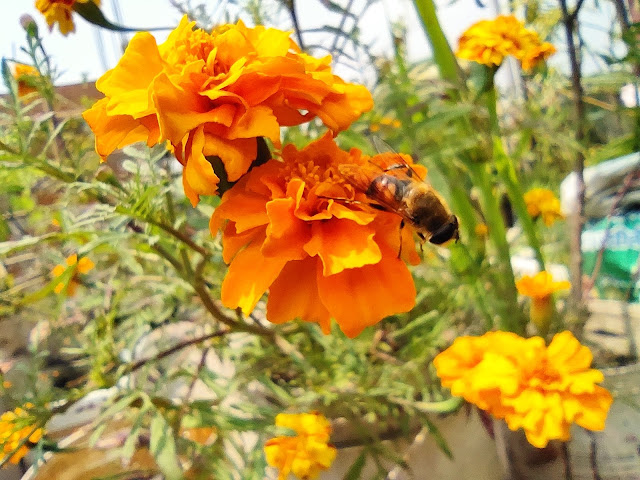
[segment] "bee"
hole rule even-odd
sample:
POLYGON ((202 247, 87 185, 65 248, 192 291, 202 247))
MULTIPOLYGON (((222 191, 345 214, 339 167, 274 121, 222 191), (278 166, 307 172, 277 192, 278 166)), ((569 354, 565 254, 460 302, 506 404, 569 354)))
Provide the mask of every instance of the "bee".
POLYGON ((412 226, 423 242, 427 240, 432 244, 441 245, 453 240, 459 241, 459 225, 458 218, 452 214, 443 197, 430 186, 402 156, 396 153, 384 153, 375 157, 368 165, 343 164, 338 167, 339 172, 348 182, 374 202, 373 207, 382 210, 398 214, 402 218, 401 229, 405 222, 412 226))

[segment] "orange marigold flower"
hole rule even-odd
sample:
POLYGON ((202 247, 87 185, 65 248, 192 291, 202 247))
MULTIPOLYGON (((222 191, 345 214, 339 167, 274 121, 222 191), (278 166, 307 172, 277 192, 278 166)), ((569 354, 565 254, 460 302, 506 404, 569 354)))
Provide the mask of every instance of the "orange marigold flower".
POLYGON ((58 23, 59 30, 65 36, 71 32, 75 32, 75 25, 73 21, 72 14, 73 8, 75 3, 83 3, 92 2, 99 6, 101 0, 36 0, 36 7, 44 16, 50 30, 53 30, 55 24, 58 23))
POLYGON ((453 395, 462 397, 499 419, 504 419, 511 430, 523 429, 529 442, 535 447, 544 448, 550 440, 570 440, 570 426, 574 423, 589 430, 600 431, 604 429, 606 417, 612 402, 612 396, 607 390, 597 384, 604 380, 601 371, 590 368, 592 357, 590 350, 584 346, 568 331, 556 334, 548 347, 540 336, 526 339, 510 332, 497 331, 488 333, 480 337, 461 337, 456 339, 453 344, 434 359, 434 364, 443 386, 449 387, 453 395))
POLYGON ((535 219, 541 216, 546 226, 550 226, 557 220, 565 218, 561 211, 560 201, 551 190, 542 188, 534 188, 525 193, 524 198, 529 215, 535 219))
MULTIPOLYGON (((77 288, 80 283, 78 275, 81 274, 85 274, 94 268, 95 264, 87 257, 82 257, 78 261, 77 254, 73 254, 66 258, 66 265, 59 264, 54 267, 51 272, 54 277, 58 277, 65 273, 68 268, 73 268, 73 272, 71 278, 66 285, 66 295, 71 296, 75 295, 77 288)), ((57 293, 61 293, 65 288, 65 282, 60 282, 55 286, 54 291, 57 293)))
MULTIPOLYGON (((252 170, 224 195, 211 220, 211 231, 215 234, 224 221, 228 220, 223 232, 223 258, 230 266, 223 282, 221 296, 223 304, 231 309, 239 307, 247 314, 251 312, 262 295, 269 288, 266 319, 278 324, 298 318, 319 324, 325 333, 330 332, 330 319, 334 318, 347 336, 352 337, 389 315, 410 310, 414 305, 416 292, 412 277, 406 265, 398 256, 399 251, 411 263, 419 263, 410 227, 400 229, 401 220, 398 215, 373 209, 364 195, 356 191, 337 171, 340 164, 366 164, 368 159, 357 149, 346 152, 339 149, 329 133, 300 150, 289 144, 282 151, 282 161, 272 160, 252 170)), ((405 156, 407 162, 412 163, 410 156, 405 156)))
POLYGON ((531 298, 532 302, 530 310, 530 318, 541 334, 546 334, 553 313, 552 302, 552 294, 557 291, 569 289, 571 285, 569 281, 554 281, 551 274, 545 271, 541 271, 534 276, 524 276, 516 282, 517 289, 520 294, 531 298))
POLYGON ((316 412, 299 414, 277 414, 275 421, 276 426, 290 429, 295 432, 297 436, 281 436, 268 440, 265 445, 265 452, 267 463, 279 470, 278 480, 286 480, 291 473, 301 479, 316 479, 321 471, 329 469, 336 456, 336 448, 329 444, 331 429, 329 421, 322 415, 316 412))
POLYGON ((183 183, 186 195, 195 206, 200 196, 216 194, 219 180, 208 158, 219 157, 225 166, 228 179, 233 182, 246 173, 257 154, 257 137, 268 137, 278 148, 280 144, 280 126, 299 125, 317 117, 335 134, 345 129, 363 112, 373 108, 372 96, 365 87, 347 83, 331 73, 329 56, 317 59, 302 53, 290 37, 290 32, 259 26, 249 29, 242 21, 217 27, 210 33, 194 28, 196 22, 189 22, 186 15, 165 42, 158 46, 153 36, 146 32, 138 33, 132 38, 119 64, 98 80, 95 87, 106 96, 83 114, 96 136, 96 150, 103 159, 116 149, 144 139, 150 146, 167 139, 175 148, 175 155, 184 166, 183 183))
POLYGON ((553 45, 547 42, 542 42, 535 31, 525 28, 524 24, 512 15, 501 15, 492 20, 484 20, 476 23, 464 32, 459 40, 459 46, 456 55, 460 58, 473 61, 488 66, 500 66, 505 56, 511 55, 520 61, 524 70, 529 71, 536 65, 547 58, 555 52, 553 45))
POLYGON ((0 444, 2 448, 2 456, 1 461, 10 455, 9 462, 16 464, 27 454, 32 444, 37 443, 41 438, 43 433, 42 429, 34 426, 35 420, 27 410, 34 408, 32 404, 26 403, 23 408, 19 407, 11 411, 3 413, 0 417, 0 444))
POLYGON ((13 75, 16 80, 18 89, 17 91, 18 97, 22 97, 37 91, 37 89, 34 85, 34 83, 40 75, 37 69, 31 65, 21 64, 15 64, 13 75))

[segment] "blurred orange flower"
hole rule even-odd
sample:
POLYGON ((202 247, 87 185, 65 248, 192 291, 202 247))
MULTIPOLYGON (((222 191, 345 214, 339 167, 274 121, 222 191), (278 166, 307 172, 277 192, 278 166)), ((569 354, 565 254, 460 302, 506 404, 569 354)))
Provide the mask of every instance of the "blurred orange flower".
POLYGON ((336 448, 329 444, 331 429, 329 421, 321 414, 314 412, 299 414, 277 414, 275 421, 276 426, 290 429, 295 432, 297 436, 281 436, 268 440, 265 445, 265 454, 268 464, 279 469, 278 480, 286 480, 291 473, 301 479, 316 479, 321 471, 329 469, 337 454, 336 448))
POLYGON ((557 220, 565 218, 561 211, 560 201, 551 190, 542 188, 534 188, 524 193, 524 198, 529 215, 534 219, 541 217, 546 226, 551 226, 557 220))
POLYGON ((230 266, 223 282, 221 298, 224 305, 230 308, 240 307, 247 314, 251 312, 262 295, 268 288, 267 319, 278 324, 298 318, 319 324, 325 333, 330 332, 330 319, 334 318, 347 336, 354 337, 367 327, 390 315, 410 310, 414 305, 416 292, 412 277, 406 265, 398 256, 399 251, 411 263, 419 263, 410 227, 400 228, 401 217, 371 208, 364 194, 358 192, 337 172, 340 164, 366 164, 367 160, 357 148, 347 152, 339 149, 328 133, 301 150, 289 144, 282 151, 282 161, 271 160, 262 166, 253 169, 226 193, 211 219, 211 230, 214 235, 227 219, 223 232, 223 258, 230 266))
MULTIPOLYGON (((78 276, 80 274, 85 274, 94 268, 95 264, 88 258, 84 257, 79 260, 78 261, 77 254, 73 254, 66 258, 66 265, 59 264, 54 267, 51 272, 54 277, 58 277, 65 273, 69 267, 74 269, 71 279, 66 283, 66 295, 71 296, 75 295, 77 288, 80 283, 78 276)), ((65 288, 65 282, 60 282, 55 286, 54 291, 57 293, 61 293, 65 288)))
POLYGON ((0 459, 0 462, 10 455, 9 463, 16 464, 28 453, 30 446, 26 444, 25 440, 33 444, 37 443, 41 439, 43 432, 41 428, 34 428, 35 419, 28 413, 28 409, 33 408, 32 404, 26 403, 23 408, 19 407, 11 411, 3 413, 0 417, 0 443, 3 455, 0 459))
POLYGON ((66 36, 69 32, 75 32, 75 25, 72 16, 73 7, 75 3, 83 3, 92 2, 99 6, 101 0, 36 0, 36 8, 44 15, 51 31, 57 22, 61 33, 66 36))
POLYGON ((456 55, 460 58, 473 61, 488 66, 500 66, 505 56, 511 55, 520 61, 524 70, 529 71, 540 62, 545 60, 556 51, 552 44, 541 41, 537 33, 530 29, 525 28, 524 24, 512 15, 501 15, 492 20, 484 20, 476 23, 464 32, 460 38, 456 55))
POLYGON ((592 357, 590 350, 584 346, 568 331, 556 334, 548 347, 540 336, 526 339, 510 332, 498 331, 487 333, 480 337, 458 337, 453 344, 434 359, 434 364, 443 386, 449 387, 453 395, 462 397, 499 419, 504 419, 511 430, 523 429, 529 442, 537 448, 544 448, 550 440, 570 440, 570 427, 573 422, 589 430, 599 431, 604 429, 606 417, 612 401, 612 396, 607 390, 597 384, 603 381, 602 372, 590 368, 592 357))
POLYGON ((30 65, 16 63, 14 66, 14 70, 13 75, 16 80, 18 89, 17 93, 19 97, 23 97, 38 90, 33 84, 34 82, 40 75, 37 69, 30 65))
POLYGON ((229 181, 236 181, 248 170, 257 153, 257 137, 268 137, 278 148, 280 144, 280 126, 298 125, 317 117, 335 134, 345 129, 363 112, 373 108, 372 96, 365 87, 346 83, 331 73, 329 56, 317 59, 302 53, 287 32, 261 26, 249 28, 242 23, 223 25, 208 33, 198 28, 185 16, 165 42, 158 46, 153 36, 145 32, 134 35, 119 64, 98 80, 95 86, 106 96, 83 114, 96 136, 96 150, 104 160, 113 150, 144 139, 150 146, 167 139, 174 146, 176 158, 184 165, 183 182, 185 193, 195 206, 200 196, 216 194, 219 180, 208 158, 216 156, 223 161, 229 181))
POLYGON ((569 289, 571 285, 569 281, 554 281, 551 274, 545 271, 541 271, 534 276, 524 276, 516 282, 516 286, 519 293, 532 299, 530 311, 530 319, 542 334, 546 333, 553 313, 552 300, 552 294, 557 291, 569 289))

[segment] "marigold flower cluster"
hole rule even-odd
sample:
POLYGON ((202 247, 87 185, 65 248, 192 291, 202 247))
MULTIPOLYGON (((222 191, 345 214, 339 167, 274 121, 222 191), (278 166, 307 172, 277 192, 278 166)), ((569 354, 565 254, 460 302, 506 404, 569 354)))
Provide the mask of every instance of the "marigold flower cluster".
POLYGON ((572 286, 569 281, 554 281, 552 276, 549 272, 543 271, 533 276, 525 275, 515 283, 519 293, 524 296, 530 297, 532 301, 531 305, 530 314, 531 321, 537 326, 540 332, 546 332, 553 312, 552 298, 552 294, 558 291, 568 289, 572 286))
POLYGON ((3 413, 0 417, 0 445, 2 445, 3 459, 10 455, 9 463, 17 464, 28 452, 30 447, 27 443, 35 444, 41 439, 43 432, 41 428, 34 428, 34 420, 28 412, 28 409, 33 408, 33 404, 27 403, 23 408, 19 407, 11 411, 3 413))
POLYGON ((570 426, 574 423, 589 430, 600 431, 604 429, 606 417, 612 402, 612 396, 607 390, 597 384, 603 381, 602 372, 590 368, 592 357, 591 351, 567 331, 555 335, 548 347, 541 337, 523 338, 511 332, 497 331, 488 333, 480 337, 458 337, 450 347, 435 358, 434 363, 443 386, 449 387, 453 395, 462 397, 499 419, 504 419, 511 430, 523 429, 529 442, 535 447, 544 448, 550 440, 568 441, 570 437, 570 426))
MULTIPOLYGON (((80 283, 78 275, 87 273, 95 267, 95 265, 88 257, 83 257, 78 260, 77 254, 73 254, 66 258, 65 264, 59 264, 54 267, 51 272, 54 277, 58 277, 65 273, 69 267, 74 269, 71 279, 67 283, 65 292, 67 296, 74 296, 80 283)), ((59 294, 65 290, 65 282, 60 282, 54 287, 54 291, 59 294)))
POLYGON ((309 480, 317 478, 321 471, 326 470, 330 467, 336 456, 336 448, 329 444, 331 429, 329 421, 321 414, 315 412, 299 414, 277 414, 275 421, 276 426, 293 430, 297 434, 293 436, 281 436, 268 440, 265 445, 265 453, 268 464, 279 469, 278 480, 286 480, 291 473, 301 479, 309 480))
POLYGON ((92 2, 99 6, 101 0, 36 0, 36 7, 44 16, 50 30, 53 30, 56 22, 61 33, 66 36, 69 32, 75 32, 75 26, 72 15, 73 8, 75 3, 85 3, 92 2))
POLYGON ((551 190, 542 188, 534 188, 525 193, 524 198, 529 215, 535 219, 541 217, 546 226, 550 226, 556 221, 564 218, 561 209, 560 201, 551 190))
MULTIPOLYGON (((266 314, 268 320, 277 324, 297 318, 319 324, 325 333, 330 332, 330 319, 334 318, 346 336, 354 337, 367 327, 390 315, 410 310, 414 306, 416 291, 411 274, 399 253, 410 263, 419 263, 411 228, 400 226, 401 216, 371 208, 364 194, 357 191, 337 172, 341 164, 366 165, 368 158, 355 148, 348 152, 340 150, 328 133, 301 150, 292 145, 285 146, 282 153, 282 161, 272 160, 252 170, 222 197, 221 203, 212 216, 211 229, 214 234, 223 227, 223 258, 230 265, 222 285, 221 300, 229 308, 240 308, 248 315, 265 292, 269 290, 266 314)), ((411 156, 405 155, 407 163, 412 164, 411 156)))
POLYGON ((242 21, 217 27, 210 33, 197 28, 185 17, 162 45, 157 45, 153 36, 147 32, 137 33, 131 40, 120 62, 97 81, 96 86, 105 96, 83 115, 96 135, 96 149, 103 159, 116 149, 144 139, 150 146, 168 139, 183 167, 183 183, 186 195, 195 206, 200 195, 216 195, 219 180, 210 162, 216 156, 223 162, 229 181, 234 182, 247 172, 257 154, 257 137, 267 137, 276 147, 280 147, 280 126, 299 125, 317 117, 335 134, 346 128, 365 111, 373 107, 372 97, 365 87, 347 83, 331 73, 329 56, 319 59, 301 53, 288 32, 261 26, 247 28, 242 21))
POLYGON ((40 75, 37 69, 30 65, 16 63, 14 66, 13 71, 13 75, 17 83, 17 91, 18 97, 23 97, 38 90, 33 84, 33 80, 39 77, 40 75))
POLYGON ((536 32, 527 28, 514 15, 500 15, 494 19, 477 22, 464 32, 459 40, 459 46, 456 55, 460 58, 473 61, 488 66, 500 66, 506 56, 511 55, 521 62, 522 67, 525 71, 529 71, 557 51, 554 46, 547 42, 542 42, 536 32))

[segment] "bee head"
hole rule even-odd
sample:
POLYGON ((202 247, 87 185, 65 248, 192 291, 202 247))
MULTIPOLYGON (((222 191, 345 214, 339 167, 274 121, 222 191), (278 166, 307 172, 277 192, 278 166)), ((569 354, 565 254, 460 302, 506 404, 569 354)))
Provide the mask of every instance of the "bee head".
POLYGON ((433 233, 429 239, 429 242, 436 245, 442 245, 452 240, 459 241, 459 223, 457 218, 455 215, 451 215, 448 222, 440 227, 440 228, 433 233))

